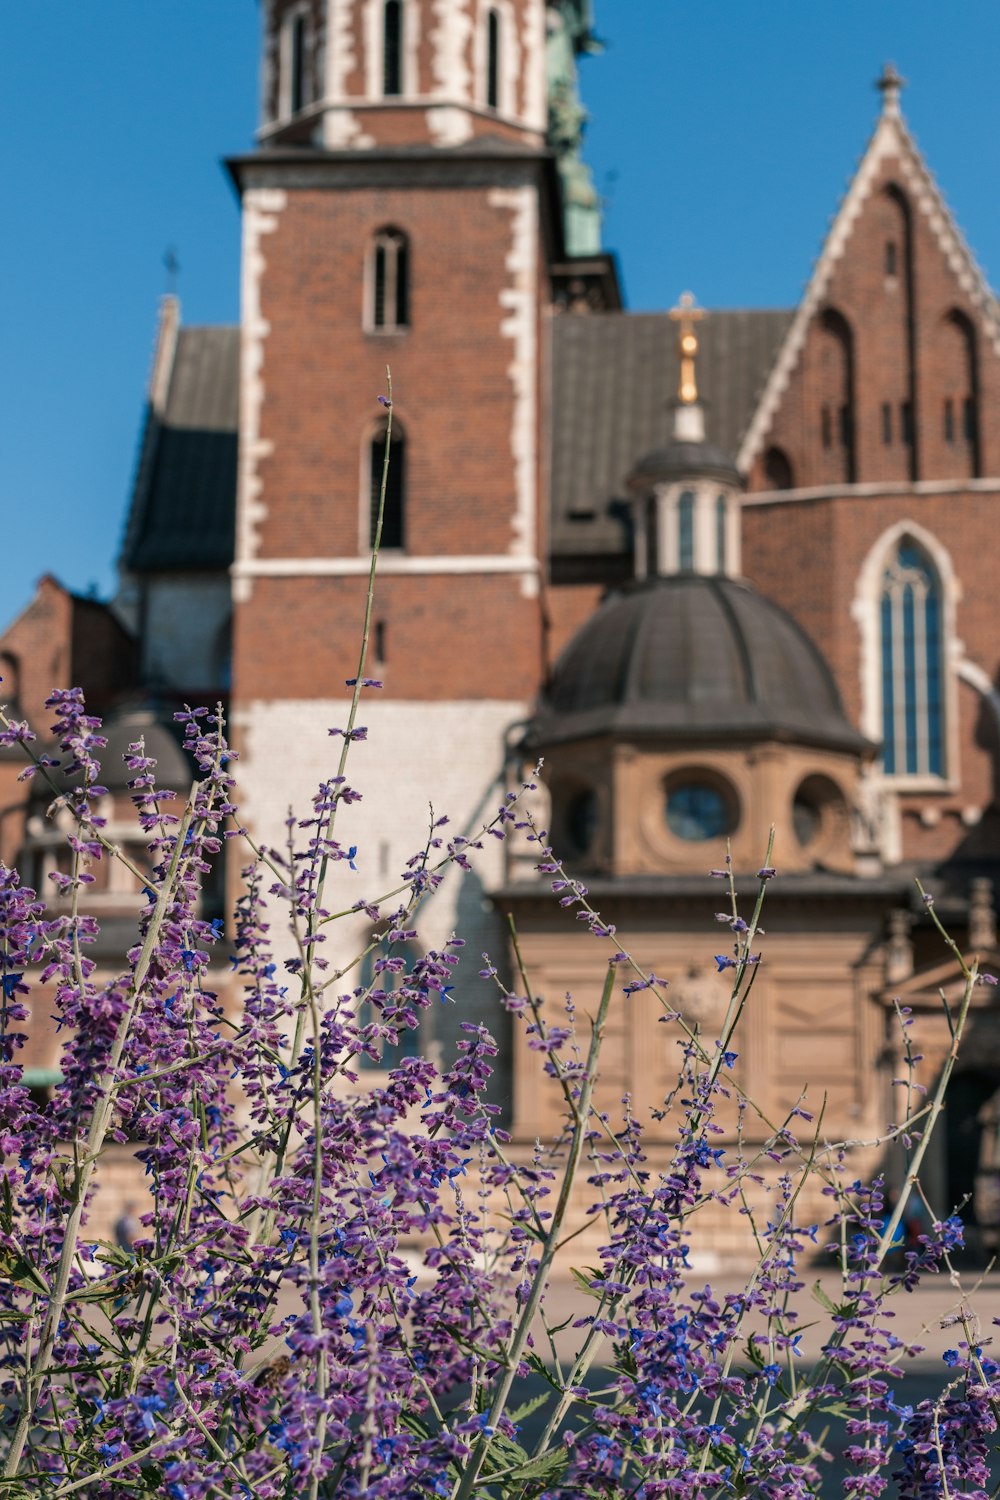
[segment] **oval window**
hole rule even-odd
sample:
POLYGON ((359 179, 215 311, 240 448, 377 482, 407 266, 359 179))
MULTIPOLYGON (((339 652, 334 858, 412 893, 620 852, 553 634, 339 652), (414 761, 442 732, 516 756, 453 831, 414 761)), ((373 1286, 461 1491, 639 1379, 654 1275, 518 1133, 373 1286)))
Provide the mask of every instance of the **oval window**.
POLYGON ((666 818, 669 829, 677 837, 686 841, 704 841, 725 835, 731 831, 734 823, 732 802, 717 784, 689 777, 670 783, 666 792, 666 818))

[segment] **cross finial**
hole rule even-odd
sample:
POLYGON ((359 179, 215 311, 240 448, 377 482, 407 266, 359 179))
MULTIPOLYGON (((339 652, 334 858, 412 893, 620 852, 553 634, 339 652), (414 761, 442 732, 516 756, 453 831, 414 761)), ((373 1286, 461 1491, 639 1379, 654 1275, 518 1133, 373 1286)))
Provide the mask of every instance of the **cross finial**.
POLYGON ((900 75, 891 61, 885 63, 881 74, 875 85, 882 94, 883 98, 883 113, 887 115, 900 115, 900 94, 902 89, 906 84, 906 80, 900 75))
POLYGON ((166 273, 166 295, 172 295, 176 294, 178 276, 180 268, 180 263, 174 246, 169 246, 163 257, 163 263, 166 273))
POLYGON ((680 364, 680 375, 678 391, 678 399, 682 405, 693 405, 698 399, 695 364, 699 343, 694 324, 705 316, 704 310, 696 307, 694 295, 686 290, 679 298, 677 306, 671 310, 669 315, 678 325, 678 349, 680 364))

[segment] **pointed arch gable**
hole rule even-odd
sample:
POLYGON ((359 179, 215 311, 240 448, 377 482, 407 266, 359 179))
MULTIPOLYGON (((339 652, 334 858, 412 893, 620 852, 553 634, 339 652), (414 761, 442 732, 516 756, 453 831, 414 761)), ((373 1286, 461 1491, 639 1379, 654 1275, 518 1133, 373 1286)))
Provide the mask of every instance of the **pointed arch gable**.
POLYGON ((777 354, 738 452, 737 465, 741 472, 748 473, 764 447, 788 385, 800 359, 812 321, 822 309, 829 292, 831 279, 886 159, 897 158, 900 164, 900 183, 913 211, 925 215, 942 251, 955 271, 959 284, 978 313, 982 333, 1000 356, 1000 312, 987 282, 949 210, 934 179, 899 114, 883 113, 870 139, 860 165, 839 208, 824 243, 805 292, 777 354))
POLYGON ((892 525, 881 534, 867 554, 858 575, 851 612, 860 633, 861 732, 874 741, 883 741, 883 603, 886 572, 908 543, 924 557, 933 573, 939 599, 940 662, 941 768, 938 773, 925 769, 914 773, 896 769, 886 773, 895 781, 941 787, 958 781, 957 690, 957 668, 962 649, 957 637, 957 608, 961 598, 961 586, 948 551, 939 538, 918 523, 906 518, 892 525))

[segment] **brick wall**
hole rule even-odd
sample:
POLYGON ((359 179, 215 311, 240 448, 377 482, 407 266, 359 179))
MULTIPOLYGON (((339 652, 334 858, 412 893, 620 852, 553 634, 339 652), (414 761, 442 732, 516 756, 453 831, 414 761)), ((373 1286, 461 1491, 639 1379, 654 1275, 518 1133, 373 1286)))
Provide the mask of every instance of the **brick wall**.
MULTIPOLYGON (((972 444, 966 434, 964 402, 975 394, 978 404, 977 437, 981 475, 1000 473, 1000 434, 986 416, 1000 401, 1000 361, 980 316, 969 281, 957 265, 955 247, 941 243, 946 229, 928 196, 915 190, 899 156, 887 156, 882 162, 830 277, 764 445, 781 447, 791 463, 796 489, 846 482, 838 410, 847 398, 843 342, 831 324, 845 329, 853 360, 853 427, 857 482, 966 478, 972 473, 972 444), (903 408, 909 402, 914 442, 907 444, 903 408), (946 431, 945 401, 952 401, 951 436, 946 431)), ((762 451, 753 467, 750 489, 769 489, 762 451)))
MULTIPOLYGON (((249 546, 250 562, 340 560, 360 569, 368 551, 371 441, 385 417, 375 398, 386 389, 385 366, 392 367, 395 433, 405 436, 405 554, 386 552, 375 611, 384 624, 388 690, 403 697, 512 699, 531 694, 540 677, 542 624, 537 590, 529 587, 542 524, 539 508, 539 310, 544 264, 532 187, 523 180, 513 187, 478 185, 291 190, 264 245, 261 278, 260 411, 253 479, 260 491, 249 546), (411 293, 408 327, 397 332, 365 331, 366 266, 375 232, 390 224, 408 237, 411 293), (393 573, 432 559, 445 559, 445 571, 393 573), (449 574, 448 559, 486 558, 483 569, 461 563, 449 574)), ((234 689, 237 697, 338 697, 355 664, 366 579, 314 575, 305 564, 300 577, 257 578, 236 611, 234 689)))

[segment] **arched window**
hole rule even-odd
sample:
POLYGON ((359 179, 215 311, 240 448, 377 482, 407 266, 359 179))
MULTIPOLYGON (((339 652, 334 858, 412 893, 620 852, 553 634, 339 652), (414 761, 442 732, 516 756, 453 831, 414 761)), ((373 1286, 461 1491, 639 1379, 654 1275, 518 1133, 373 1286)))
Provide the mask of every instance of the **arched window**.
POLYGON ((488 11, 487 22, 486 91, 486 103, 489 108, 497 109, 499 105, 500 52, 501 40, 501 19, 499 13, 494 7, 488 11))
POLYGON ((726 540, 728 511, 727 498, 723 493, 717 497, 715 511, 716 551, 716 566, 719 573, 726 573, 727 555, 726 540))
POLYGON ((386 98, 403 94, 403 0, 385 0, 383 16, 383 92, 386 98))
POLYGON ((945 318, 940 361, 948 394, 945 401, 945 442, 964 447, 964 454, 954 454, 952 463, 957 461, 970 477, 979 477, 980 463, 978 369, 975 330, 969 318, 959 309, 952 309, 945 318), (960 414, 960 425, 955 420, 955 410, 960 414))
POLYGON ((384 424, 372 437, 370 443, 370 472, 369 547, 373 550, 378 538, 381 550, 403 550, 405 543, 405 492, 406 440, 397 420, 393 422, 382 524, 381 537, 377 538, 378 516, 385 457, 386 428, 384 424))
POLYGON ((415 1005, 407 1006, 406 987, 419 955, 412 943, 390 943, 384 936, 362 958, 359 975, 360 993, 357 1017, 359 1027, 365 1027, 382 1018, 399 1035, 397 1040, 385 1039, 376 1044, 380 1054, 378 1061, 366 1053, 358 1057, 358 1065, 364 1069, 388 1070, 397 1066, 403 1058, 418 1055, 418 1028, 404 1024, 403 1015, 408 1010, 412 1018, 418 1019, 423 1012, 415 1005))
POLYGON ((693 492, 686 491, 681 494, 678 504, 678 565, 680 570, 691 570, 694 566, 694 506, 695 498, 693 492))
POLYGON ((407 236, 396 228, 387 227, 378 231, 372 243, 369 282, 370 309, 369 324, 372 329, 395 331, 409 325, 409 252, 407 236))
POLYGON ((280 113, 285 117, 297 114, 311 102, 310 97, 308 69, 308 18, 304 8, 300 6, 287 14, 283 23, 280 42, 280 113))
POLYGON ((909 538, 903 536, 891 556, 883 576, 880 609, 882 672, 882 716, 883 766, 887 775, 944 775, 944 708, 942 650, 942 603, 940 582, 928 556, 909 538))
MULTIPOLYGON (((783 448, 772 446, 766 450, 764 457, 764 469, 767 486, 773 490, 793 489, 793 470, 789 459, 783 448)), ((824 407, 823 412, 825 419, 823 426, 824 447, 830 447, 832 440, 832 434, 829 429, 829 407, 824 407)))
POLYGON ((826 308, 820 316, 819 362, 821 387, 827 399, 822 408, 823 446, 834 452, 839 451, 836 478, 848 483, 856 482, 854 398, 854 360, 852 331, 844 316, 835 308, 826 308), (830 420, 831 408, 836 414, 835 423, 830 420))

